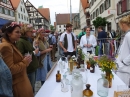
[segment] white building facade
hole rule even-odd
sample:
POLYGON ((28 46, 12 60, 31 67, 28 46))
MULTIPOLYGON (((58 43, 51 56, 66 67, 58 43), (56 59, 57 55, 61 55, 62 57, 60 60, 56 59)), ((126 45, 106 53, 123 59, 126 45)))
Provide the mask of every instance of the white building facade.
POLYGON ((20 2, 16 10, 15 9, 15 13, 16 21, 19 23, 25 23, 29 24, 29 15, 28 14, 23 0, 20 0, 20 2))
POLYGON ((11 0, 1 0, 0 5, 0 28, 6 23, 9 21, 15 21, 14 10, 12 5, 10 1, 11 0), (1 21, 2 19, 2 23, 1 21), (3 21, 4 21, 4 22, 3 23, 3 21))
POLYGON ((86 25, 87 27, 86 22, 86 17, 84 13, 84 10, 82 5, 81 0, 80 0, 79 11, 80 23, 80 28, 83 29, 86 25))
POLYGON ((60 24, 62 25, 57 25, 57 30, 58 32, 62 32, 66 31, 66 24, 60 24))
POLYGON ((117 26, 116 28, 116 15, 117 13, 116 8, 116 4, 117 0, 88 0, 90 5, 88 9, 85 10, 90 12, 90 17, 92 28, 94 28, 93 23, 93 22, 96 18, 97 17, 102 17, 107 18, 105 19, 109 22, 106 26, 106 29, 104 30, 109 31, 113 30, 111 29, 116 30, 117 26))

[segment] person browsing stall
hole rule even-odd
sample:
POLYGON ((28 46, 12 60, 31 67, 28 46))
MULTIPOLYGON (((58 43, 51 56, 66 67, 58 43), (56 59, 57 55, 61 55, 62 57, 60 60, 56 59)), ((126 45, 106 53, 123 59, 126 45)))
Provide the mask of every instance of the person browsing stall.
POLYGON ((80 46, 81 46, 84 53, 86 54, 88 51, 91 55, 93 51, 94 53, 94 48, 97 44, 97 43, 96 39, 94 35, 90 35, 90 27, 86 27, 86 34, 83 36, 82 37, 80 42, 80 46))
POLYGON ((76 51, 77 43, 75 34, 72 32, 72 24, 68 23, 66 25, 66 31, 61 35, 60 39, 60 43, 59 43, 64 52, 64 54, 67 58, 68 55, 72 56, 75 55, 76 57, 76 51))

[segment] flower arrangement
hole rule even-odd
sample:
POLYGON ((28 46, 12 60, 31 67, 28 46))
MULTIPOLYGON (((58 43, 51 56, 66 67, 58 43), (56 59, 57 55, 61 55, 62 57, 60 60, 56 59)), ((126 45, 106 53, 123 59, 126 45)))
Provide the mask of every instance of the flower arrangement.
POLYGON ((85 54, 82 52, 82 48, 79 46, 81 45, 77 46, 78 52, 79 57, 80 55, 81 60, 85 60, 85 54))
POLYGON ((101 66, 101 71, 104 72, 109 73, 110 74, 110 78, 113 78, 112 70, 116 70, 117 68, 115 62, 109 57, 105 55, 104 55, 100 57, 98 61, 98 64, 102 65, 101 66))
POLYGON ((96 65, 96 61, 92 58, 89 58, 90 65, 96 65))

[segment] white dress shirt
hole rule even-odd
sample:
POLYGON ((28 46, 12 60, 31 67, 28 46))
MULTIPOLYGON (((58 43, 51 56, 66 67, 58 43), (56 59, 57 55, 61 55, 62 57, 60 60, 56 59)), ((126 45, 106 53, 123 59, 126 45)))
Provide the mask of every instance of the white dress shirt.
POLYGON ((70 33, 65 32, 61 35, 60 39, 61 40, 59 41, 64 43, 64 39, 66 33, 67 34, 68 46, 67 51, 69 52, 73 52, 74 50, 73 44, 72 41, 72 37, 71 33, 73 34, 75 42, 76 40, 76 35, 72 32, 70 33))
POLYGON ((90 35, 88 38, 85 34, 83 37, 82 35, 80 42, 80 46, 82 47, 82 51, 85 53, 87 53, 87 51, 92 51, 93 53, 94 49, 94 48, 97 44, 96 37, 94 35, 90 35), (89 48, 83 46, 86 44, 91 44, 93 46, 89 48))

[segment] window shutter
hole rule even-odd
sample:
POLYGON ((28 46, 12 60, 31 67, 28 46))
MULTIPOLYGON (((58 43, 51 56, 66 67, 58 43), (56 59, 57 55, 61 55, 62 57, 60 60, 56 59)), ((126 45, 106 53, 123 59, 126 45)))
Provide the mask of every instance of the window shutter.
POLYGON ((128 0, 122 0, 121 5, 121 9, 122 13, 126 11, 127 9, 127 2, 126 1, 128 0))

